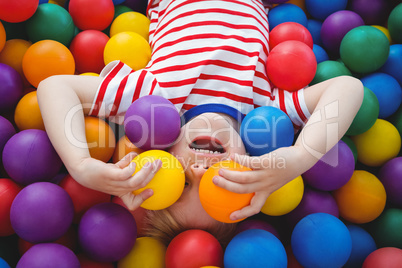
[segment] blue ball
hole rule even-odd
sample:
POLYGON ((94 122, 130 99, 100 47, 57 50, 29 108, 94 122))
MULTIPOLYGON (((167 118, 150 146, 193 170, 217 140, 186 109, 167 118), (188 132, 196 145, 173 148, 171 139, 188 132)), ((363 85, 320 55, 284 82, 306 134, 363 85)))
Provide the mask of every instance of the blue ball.
POLYGON ((402 84, 402 44, 394 44, 390 46, 390 48, 389 55, 385 64, 381 67, 379 71, 382 72, 386 73, 392 76, 398 81, 401 86, 402 84))
POLYGON ((298 222, 293 231, 291 237, 291 245, 294 255, 299 263, 304 267, 322 267, 329 268, 341 267, 348 261, 352 248, 352 240, 349 231, 343 222, 336 217, 326 213, 315 213, 307 216, 298 222))
POLYGON ((383 119, 388 117, 395 113, 398 109, 402 101, 402 90, 397 80, 390 75, 383 73, 376 72, 378 73, 373 73, 361 78, 361 81, 365 87, 369 88, 376 96, 379 102, 379 118, 383 119))
POLYGON ((322 46, 321 36, 321 32, 322 22, 317 20, 311 19, 310 18, 307 22, 307 28, 311 34, 313 39, 313 43, 318 45, 322 46))
POLYGON ((224 268, 263 267, 287 268, 287 255, 284 246, 276 236, 269 232, 261 229, 250 229, 237 234, 229 243, 224 254, 224 268))
POLYGON ((316 58, 317 64, 321 62, 329 60, 329 57, 325 49, 320 46, 316 44, 313 44, 313 51, 316 58))
POLYGON ((352 250, 349 259, 345 265, 344 268, 362 267, 364 261, 369 254, 377 249, 376 243, 371 235, 365 230, 361 227, 356 225, 350 225, 352 224, 346 226, 350 233, 352 241, 352 250))
POLYGON ((243 120, 240 129, 240 135, 248 153, 253 156, 259 156, 270 152, 278 148, 292 145, 294 138, 294 131, 292 122, 288 116, 283 111, 278 108, 270 106, 263 106, 255 109, 248 113, 243 120))
POLYGON ((287 3, 283 4, 281 4, 277 6, 270 10, 268 14, 268 18, 269 26, 271 30, 276 26, 284 22, 295 22, 300 24, 307 28, 307 17, 305 13, 301 8, 296 5, 287 3))
POLYGON ((4 259, 0 258, 0 268, 10 268, 10 267, 6 261, 4 259))
POLYGON ((331 14, 337 11, 344 10, 347 6, 348 0, 330 0, 332 1, 326 0, 327 1, 319 0, 305 0, 305 4, 306 8, 310 15, 316 19, 320 20, 324 20, 331 14))
POLYGON ((113 4, 115 5, 119 5, 125 2, 125 0, 113 0, 113 4))

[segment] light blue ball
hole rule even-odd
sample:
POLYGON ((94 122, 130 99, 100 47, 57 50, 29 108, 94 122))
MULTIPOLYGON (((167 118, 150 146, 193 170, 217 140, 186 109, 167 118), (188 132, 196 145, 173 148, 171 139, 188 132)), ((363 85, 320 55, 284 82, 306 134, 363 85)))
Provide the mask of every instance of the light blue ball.
POLYGON ((224 255, 224 267, 227 268, 261 267, 287 268, 287 257, 285 249, 282 243, 276 236, 269 232, 261 229, 249 229, 238 234, 231 240, 226 248, 224 255))
POLYGON ((352 245, 351 237, 349 231, 343 222, 336 217, 326 213, 314 213, 305 217, 296 224, 291 236, 291 245, 294 255, 299 263, 304 267, 316 267, 335 268, 342 267, 347 261, 351 253, 352 245))
POLYGON ((392 44, 389 51, 389 55, 385 63, 380 69, 379 71, 382 72, 386 73, 394 77, 399 83, 402 87, 402 44, 392 44))
POLYGON ((276 26, 284 22, 295 22, 300 24, 307 28, 307 17, 304 11, 298 6, 293 4, 285 3, 277 6, 271 9, 268 14, 268 19, 270 30, 271 30, 276 26))
POLYGON ((0 258, 0 268, 10 268, 9 264, 4 260, 5 259, 0 258))
POLYGON ((277 148, 291 146, 294 139, 294 130, 292 122, 285 112, 278 108, 270 106, 263 106, 255 109, 248 113, 243 120, 240 129, 240 135, 247 151, 252 156, 258 156, 269 153, 277 148))
POLYGON ((364 261, 369 254, 377 249, 376 243, 371 235, 365 230, 360 226, 349 224, 347 227, 350 233, 352 241, 352 249, 351 254, 347 262, 343 268, 348 268, 361 267, 364 261))

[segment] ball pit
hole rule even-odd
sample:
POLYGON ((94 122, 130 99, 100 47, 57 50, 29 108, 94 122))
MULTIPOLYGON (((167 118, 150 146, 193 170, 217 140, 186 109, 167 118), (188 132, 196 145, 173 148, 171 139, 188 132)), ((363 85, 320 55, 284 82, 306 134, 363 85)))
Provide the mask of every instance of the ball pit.
POLYGON ((68 10, 75 24, 79 29, 84 30, 88 30, 90 29, 102 31, 112 22, 114 15, 114 6, 112 1, 106 0, 70 0, 68 10))
POLYGON ((0 4, 0 20, 3 20, 7 22, 14 23, 22 22, 30 18, 35 12, 38 6, 39 2, 39 0, 22 0, 20 1, 1 1, 0 4))
POLYGON ((0 84, 2 85, 0 88, 0 95, 2 96, 0 100, 0 112, 4 112, 12 110, 15 106, 23 94, 23 82, 18 72, 14 69, 8 65, 0 63, 0 84))
POLYGON ((32 43, 29 41, 21 39, 11 39, 6 42, 4 47, 2 51, 1 49, 0 56, 0 63, 3 63, 11 67, 18 72, 23 80, 24 84, 25 85, 29 85, 29 84, 26 80, 22 67, 22 60, 25 53, 32 43))

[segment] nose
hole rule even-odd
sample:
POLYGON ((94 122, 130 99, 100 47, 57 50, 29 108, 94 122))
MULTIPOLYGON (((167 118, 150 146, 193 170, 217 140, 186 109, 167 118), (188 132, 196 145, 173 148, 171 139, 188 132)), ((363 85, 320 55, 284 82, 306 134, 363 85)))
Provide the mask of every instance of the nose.
POLYGON ((201 164, 195 163, 196 164, 192 164, 190 167, 192 173, 196 178, 200 180, 201 178, 209 167, 201 164))

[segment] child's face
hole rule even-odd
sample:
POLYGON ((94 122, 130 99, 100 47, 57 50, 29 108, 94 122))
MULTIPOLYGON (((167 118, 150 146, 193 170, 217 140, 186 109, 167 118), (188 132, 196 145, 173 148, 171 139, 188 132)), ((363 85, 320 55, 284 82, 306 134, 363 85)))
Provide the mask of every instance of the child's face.
POLYGON ((201 178, 207 169, 212 165, 223 160, 228 159, 230 153, 246 154, 244 145, 238 133, 239 123, 231 117, 223 114, 213 113, 204 113, 192 119, 185 125, 181 129, 180 137, 174 145, 170 148, 169 152, 175 156, 181 163, 185 171, 186 179, 186 186, 179 200, 168 209, 179 222, 189 228, 205 228, 218 222, 208 215, 201 205, 198 190, 199 185, 201 178))

